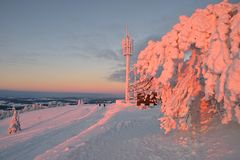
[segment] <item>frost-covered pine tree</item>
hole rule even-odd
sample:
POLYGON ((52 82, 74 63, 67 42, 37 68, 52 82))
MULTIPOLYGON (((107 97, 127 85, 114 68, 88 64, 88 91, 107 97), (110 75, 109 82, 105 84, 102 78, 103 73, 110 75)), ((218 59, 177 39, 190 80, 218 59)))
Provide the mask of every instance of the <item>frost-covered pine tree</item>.
POLYGON ((240 124, 240 3, 232 4, 225 0, 221 3, 208 5, 206 9, 197 9, 191 17, 184 16, 180 16, 180 22, 173 27, 173 29, 164 36, 161 41, 149 41, 147 46, 144 50, 140 52, 136 66, 141 79, 150 77, 154 77, 152 90, 156 90, 162 101, 161 111, 164 115, 160 120, 162 129, 165 129, 166 133, 176 128, 183 129, 187 129, 192 126, 188 124, 189 119, 197 121, 204 121, 206 114, 219 113, 223 123, 225 124, 233 120, 234 115, 240 124), (190 51, 192 54, 189 60, 186 60, 186 56, 190 51), (202 113, 197 119, 195 113, 202 113))
POLYGON ((8 129, 8 134, 13 134, 19 131, 21 131, 20 120, 19 119, 19 115, 15 108, 13 106, 13 115, 11 119, 9 128, 8 129))

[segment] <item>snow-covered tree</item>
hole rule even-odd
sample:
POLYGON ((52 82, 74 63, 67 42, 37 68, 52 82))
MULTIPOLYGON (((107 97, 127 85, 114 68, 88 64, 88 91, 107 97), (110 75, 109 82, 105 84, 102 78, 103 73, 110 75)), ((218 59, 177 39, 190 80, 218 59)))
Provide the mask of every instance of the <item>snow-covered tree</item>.
POLYGON ((191 17, 184 16, 180 16, 180 22, 173 27, 173 29, 164 36, 161 41, 149 41, 147 46, 144 50, 140 52, 137 63, 135 64, 142 79, 149 77, 154 77, 154 85, 153 89, 160 95, 162 102, 161 111, 165 115, 160 119, 161 127, 165 129, 166 133, 176 128, 182 129, 186 129, 190 126, 187 123, 189 115, 194 120, 192 111, 197 108, 206 113, 221 112, 223 109, 222 123, 227 123, 232 120, 234 114, 240 124, 240 3, 232 4, 225 0, 221 3, 208 5, 206 9, 197 9, 191 17), (189 60, 185 60, 186 56, 190 51, 192 54, 189 60))
POLYGON ((20 120, 19 119, 19 115, 15 108, 13 106, 13 114, 12 118, 10 122, 10 125, 8 129, 8 134, 13 134, 19 131, 21 131, 20 120))

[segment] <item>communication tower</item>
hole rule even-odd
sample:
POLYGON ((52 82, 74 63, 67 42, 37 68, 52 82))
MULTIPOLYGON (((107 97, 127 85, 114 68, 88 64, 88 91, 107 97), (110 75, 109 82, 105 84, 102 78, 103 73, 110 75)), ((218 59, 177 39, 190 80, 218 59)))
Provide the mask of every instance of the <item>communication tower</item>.
POLYGON ((129 103, 130 97, 129 80, 130 82, 130 58, 133 52, 133 41, 129 34, 128 33, 127 26, 126 28, 126 36, 127 37, 123 38, 122 43, 122 50, 123 54, 126 58, 126 74, 125 91, 125 102, 128 103, 129 103))

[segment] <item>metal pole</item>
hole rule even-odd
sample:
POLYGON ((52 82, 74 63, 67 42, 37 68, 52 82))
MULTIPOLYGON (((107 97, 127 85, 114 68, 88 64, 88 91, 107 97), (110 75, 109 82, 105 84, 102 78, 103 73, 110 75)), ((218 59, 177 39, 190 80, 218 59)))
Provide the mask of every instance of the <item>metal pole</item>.
POLYGON ((129 103, 129 79, 130 65, 130 55, 128 55, 130 54, 126 55, 126 81, 125 86, 126 84, 125 89, 125 99, 126 103, 129 103))

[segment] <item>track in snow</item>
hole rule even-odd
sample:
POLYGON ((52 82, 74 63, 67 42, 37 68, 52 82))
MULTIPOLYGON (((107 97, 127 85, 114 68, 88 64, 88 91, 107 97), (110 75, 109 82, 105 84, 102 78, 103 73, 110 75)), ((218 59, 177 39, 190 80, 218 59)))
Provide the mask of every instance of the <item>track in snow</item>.
MULTIPOLYGON (((23 131, 15 135, 5 136, 0 136, 0 160, 9 159, 27 160, 33 159, 39 154, 43 153, 49 149, 78 134, 90 126, 95 123, 102 117, 102 113, 105 109, 99 109, 95 106, 89 106, 84 109, 80 109, 78 112, 79 108, 74 107, 74 108, 64 112, 56 115, 51 118, 47 118, 35 124, 29 126, 23 129, 23 131), (77 112, 80 116, 74 119, 74 114, 75 114, 75 118, 77 112), (72 116, 73 114, 73 119, 65 119, 72 116), (66 120, 62 122, 59 120, 65 120, 66 120)), ((20 114, 20 118, 27 117, 29 113, 20 114)), ((21 121, 22 125, 25 121, 21 121)))

